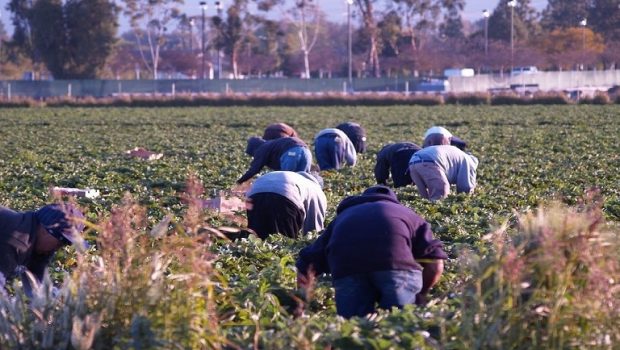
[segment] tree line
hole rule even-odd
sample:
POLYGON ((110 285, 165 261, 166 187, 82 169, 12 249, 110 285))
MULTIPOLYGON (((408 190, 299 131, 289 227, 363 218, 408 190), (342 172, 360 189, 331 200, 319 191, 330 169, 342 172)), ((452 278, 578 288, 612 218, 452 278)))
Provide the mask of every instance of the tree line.
POLYGON ((18 78, 25 71, 45 73, 56 79, 137 78, 163 78, 322 77, 347 76, 349 61, 349 34, 351 38, 351 64, 354 77, 437 75, 447 67, 471 67, 482 72, 502 71, 513 66, 533 65, 548 69, 614 68, 620 55, 620 0, 549 0, 546 8, 539 13, 528 0, 501 0, 496 7, 480 14, 480 19, 472 22, 463 18, 464 0, 350 0, 350 28, 344 15, 342 21, 328 20, 319 0, 236 0, 199 2, 204 8, 188 13, 182 11, 183 0, 10 0, 7 6, 14 29, 11 37, 4 35, 0 52, 0 74, 2 79, 18 78), (130 31, 118 34, 120 16, 128 18, 130 31))

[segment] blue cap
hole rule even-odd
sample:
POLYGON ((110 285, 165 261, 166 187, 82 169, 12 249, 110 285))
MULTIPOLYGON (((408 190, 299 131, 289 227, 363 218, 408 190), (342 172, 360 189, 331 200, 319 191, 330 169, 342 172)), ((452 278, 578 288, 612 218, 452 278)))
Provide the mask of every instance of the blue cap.
POLYGON ((84 229, 84 214, 76 207, 70 203, 61 203, 59 204, 52 204, 44 206, 35 212, 35 216, 41 225, 55 238, 67 245, 75 243, 77 238, 76 236, 84 229))

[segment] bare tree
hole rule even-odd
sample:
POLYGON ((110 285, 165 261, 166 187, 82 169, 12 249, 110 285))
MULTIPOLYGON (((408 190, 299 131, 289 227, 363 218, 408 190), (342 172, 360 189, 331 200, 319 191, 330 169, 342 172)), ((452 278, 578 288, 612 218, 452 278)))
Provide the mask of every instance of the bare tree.
POLYGON ((293 9, 294 17, 298 20, 293 24, 295 25, 304 61, 304 73, 302 78, 310 79, 310 69, 309 56, 316 43, 319 36, 320 22, 321 18, 318 0, 315 2, 312 0, 297 0, 293 9), (311 30, 311 34, 307 33, 311 30))
POLYGON ((123 0, 124 4, 123 13, 130 17, 130 24, 136 40, 141 58, 148 71, 152 73, 154 79, 158 79, 158 70, 160 59, 160 51, 165 42, 165 33, 170 22, 180 16, 180 12, 177 6, 183 3, 183 0, 123 0), (145 40, 147 48, 142 47, 145 40))

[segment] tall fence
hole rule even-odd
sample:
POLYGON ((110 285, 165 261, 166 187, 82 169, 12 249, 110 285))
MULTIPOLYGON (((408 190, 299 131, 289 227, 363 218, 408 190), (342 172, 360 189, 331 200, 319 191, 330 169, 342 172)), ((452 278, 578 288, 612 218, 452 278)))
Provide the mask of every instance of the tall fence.
POLYGON ((410 77, 352 79, 352 85, 345 79, 271 79, 223 80, 65 80, 31 81, 26 80, 0 81, 0 96, 7 98, 28 97, 40 99, 65 96, 78 97, 105 97, 129 94, 163 94, 168 95, 194 93, 255 93, 264 92, 269 93, 292 92, 308 93, 329 92, 363 92, 367 91, 384 92, 479 92, 524 87, 535 87, 540 90, 567 90, 591 87, 603 90, 615 85, 620 85, 620 70, 598 71, 539 72, 535 74, 523 74, 515 77, 495 75, 479 75, 472 77, 451 77, 447 85, 440 79, 425 79, 410 77))
POLYGON ((559 91, 589 88, 593 89, 606 90, 615 85, 620 85, 620 70, 607 70, 603 71, 575 71, 553 72, 538 72, 534 74, 523 74, 515 76, 503 75, 480 75, 472 77, 453 77, 449 78, 449 91, 457 93, 466 92, 483 92, 491 90, 497 90, 524 87, 536 88, 542 91, 559 91))
POLYGON ((351 85, 347 79, 258 79, 236 80, 61 80, 39 81, 0 81, 0 94, 6 98, 24 97, 43 98, 66 96, 79 97, 91 96, 96 97, 116 96, 126 94, 162 94, 171 95, 185 93, 252 93, 265 92, 269 93, 292 92, 308 93, 354 91, 407 91, 418 84, 419 79, 399 77, 395 78, 380 78, 354 79, 351 85))

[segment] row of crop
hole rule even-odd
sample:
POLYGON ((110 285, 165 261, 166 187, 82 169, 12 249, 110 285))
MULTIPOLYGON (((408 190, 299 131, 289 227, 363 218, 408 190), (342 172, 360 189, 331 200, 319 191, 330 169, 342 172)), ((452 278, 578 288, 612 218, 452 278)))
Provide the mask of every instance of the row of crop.
POLYGON ((488 93, 475 93, 438 95, 407 95, 396 93, 386 94, 370 93, 354 94, 330 93, 309 95, 297 93, 284 93, 280 94, 214 94, 192 95, 147 95, 100 98, 88 97, 60 97, 41 100, 26 98, 0 99, 0 108, 39 107, 156 107, 247 106, 251 107, 272 106, 374 106, 407 105, 432 106, 448 104, 449 105, 554 105, 587 104, 604 105, 614 103, 620 104, 620 96, 610 96, 606 93, 599 93, 591 97, 583 97, 576 101, 571 99, 565 93, 543 93, 526 96, 511 94, 492 95, 488 93))

